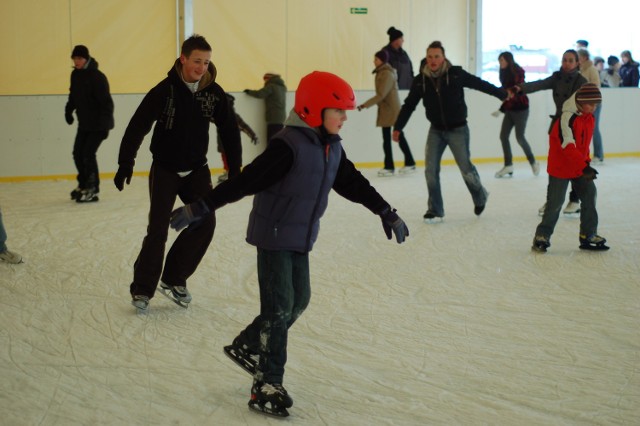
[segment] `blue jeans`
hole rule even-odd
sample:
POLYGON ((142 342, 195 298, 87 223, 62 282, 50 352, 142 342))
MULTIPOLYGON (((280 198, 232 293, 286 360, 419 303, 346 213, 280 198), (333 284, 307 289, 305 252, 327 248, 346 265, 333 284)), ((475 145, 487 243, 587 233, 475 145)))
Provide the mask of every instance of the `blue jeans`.
POLYGON ((1 209, 0 212, 0 252, 3 252, 7 250, 6 241, 7 240, 7 236, 3 223, 1 209))
POLYGON ((472 197, 475 206, 483 206, 486 202, 488 193, 482 185, 479 175, 475 167, 471 162, 470 157, 469 143, 470 135, 468 126, 465 125, 451 130, 438 130, 430 127, 428 134, 426 145, 425 175, 429 194, 428 205, 428 210, 438 216, 444 216, 444 211, 440 180, 440 164, 445 148, 449 147, 458 166, 465 183, 472 197))
POLYGON ((504 166, 510 166, 513 164, 512 159, 512 153, 509 138, 511 131, 515 126, 515 134, 517 143, 521 146, 529 163, 534 165, 535 161, 535 158, 529 145, 525 137, 525 130, 529 114, 529 109, 516 111, 504 111, 504 116, 501 128, 500 135, 501 144, 503 149, 504 161, 504 166))
POLYGON ((581 202, 580 219, 580 233, 589 236, 597 233, 598 221, 596 206, 597 191, 593 180, 587 180, 582 177, 571 179, 563 179, 549 176, 549 181, 547 189, 547 204, 541 221, 536 230, 536 235, 544 236, 550 239, 560 214, 561 209, 565 199, 567 188, 571 182, 573 189, 581 202))
POLYGON ((269 383, 282 383, 287 356, 288 330, 308 306, 310 298, 310 285, 308 253, 278 250, 268 250, 257 248, 257 256, 258 276, 260 292, 260 313, 249 326, 241 332, 239 338, 254 352, 258 353, 260 357, 258 368, 258 378, 269 383))
POLYGON ((593 147, 594 157, 598 157, 600 159, 604 159, 604 157, 601 132, 599 128, 600 116, 602 107, 601 103, 596 109, 593 114, 595 119, 595 125, 593 135, 593 147))

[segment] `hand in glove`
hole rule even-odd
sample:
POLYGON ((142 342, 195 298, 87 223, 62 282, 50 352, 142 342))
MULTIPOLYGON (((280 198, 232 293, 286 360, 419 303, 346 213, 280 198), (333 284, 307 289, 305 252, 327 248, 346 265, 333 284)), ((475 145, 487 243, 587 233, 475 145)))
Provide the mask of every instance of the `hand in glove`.
POLYGON ((255 145, 257 145, 259 142, 258 138, 259 137, 255 136, 251 139, 251 142, 255 145))
POLYGON ((120 166, 114 178, 114 183, 117 189, 121 192, 124 188, 125 181, 128 186, 131 181, 133 170, 133 168, 126 166, 120 166))
POLYGON ((598 171, 590 166, 591 165, 587 165, 583 170, 583 175, 584 179, 589 180, 593 180, 597 179, 597 177, 598 171))
POLYGON ((383 228, 388 239, 392 239, 392 231, 395 236, 396 240, 399 244, 405 241, 405 237, 409 236, 409 231, 406 225, 402 219, 398 216, 395 209, 392 210, 390 207, 387 207, 379 214, 381 218, 383 228))
POLYGON ((67 124, 72 125, 74 121, 74 118, 72 113, 70 112, 66 112, 65 115, 65 119, 67 123, 67 124))
POLYGON ((188 226, 199 221, 208 214, 210 213, 210 210, 204 201, 201 199, 193 203, 187 204, 184 206, 174 210, 171 214, 170 219, 170 226, 177 231, 179 231, 188 226))

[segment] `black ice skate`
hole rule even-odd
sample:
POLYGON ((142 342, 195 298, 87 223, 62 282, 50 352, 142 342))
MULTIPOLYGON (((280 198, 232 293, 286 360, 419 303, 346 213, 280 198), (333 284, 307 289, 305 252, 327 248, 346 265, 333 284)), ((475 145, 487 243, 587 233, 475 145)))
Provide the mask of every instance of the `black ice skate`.
POLYGON ((250 350, 248 346, 241 341, 239 337, 236 337, 231 345, 226 346, 223 348, 225 355, 226 355, 246 372, 253 376, 256 374, 259 359, 259 355, 250 350))
POLYGON ((188 304, 193 300, 191 295, 185 286, 172 286, 161 281, 158 291, 166 297, 178 305, 184 308, 188 308, 188 304))
POLYGON ((289 416, 287 409, 293 405, 293 401, 281 384, 277 383, 267 383, 260 381, 254 380, 251 391, 251 398, 248 404, 250 409, 261 413, 276 417, 285 417, 289 416))
POLYGON ((85 189, 81 191, 79 195, 77 195, 75 199, 77 203, 84 203, 95 202, 99 201, 99 199, 98 194, 99 194, 95 188, 88 188, 90 189, 85 189))
POLYGON ((544 236, 538 235, 537 234, 534 238, 532 248, 533 251, 543 253, 547 252, 547 248, 551 246, 550 245, 549 238, 544 236))
POLYGON ((429 224, 443 222, 445 217, 441 216, 440 216, 433 212, 429 210, 423 215, 424 222, 427 223, 431 223, 429 224))
POLYGON ((590 250, 599 251, 608 250, 611 248, 605 245, 606 239, 596 234, 592 235, 588 237, 584 234, 580 234, 579 238, 580 244, 579 248, 585 250, 590 250))
POLYGON ((75 201, 76 200, 81 197, 82 190, 78 187, 73 190, 72 190, 70 194, 71 200, 75 201))

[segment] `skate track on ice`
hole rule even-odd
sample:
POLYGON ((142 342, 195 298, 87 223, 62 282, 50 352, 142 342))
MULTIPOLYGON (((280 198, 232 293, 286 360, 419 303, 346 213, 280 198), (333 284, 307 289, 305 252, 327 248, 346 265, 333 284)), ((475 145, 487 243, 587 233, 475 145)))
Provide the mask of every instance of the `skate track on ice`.
MULTIPOLYGON (((430 225, 422 223, 427 197, 422 167, 413 175, 379 179, 371 168, 362 171, 407 222, 411 235, 403 246, 386 240, 378 217, 332 193, 317 244, 310 257, 312 297, 308 310, 291 329, 285 385, 295 401, 286 423, 304 425, 443 425, 480 424, 505 425, 637 425, 640 416, 640 163, 637 158, 612 158, 598 168, 599 233, 609 240, 610 252, 578 251, 578 218, 561 216, 547 255, 529 251, 546 189, 546 172, 535 178, 526 163, 516 163, 513 179, 494 179, 499 163, 476 165, 491 197, 481 218, 474 217, 471 199, 455 165, 441 168, 446 214, 445 223, 430 225)), ((26 263, 16 266, 0 263, 0 405, 1 425, 283 425, 283 420, 265 418, 247 410, 251 378, 224 356, 222 349, 259 311, 254 248, 244 242, 250 198, 219 210, 217 231, 205 259, 188 284, 194 299, 187 311, 158 294, 151 302, 149 315, 136 317, 127 291, 146 226, 148 202, 146 178, 136 177, 120 194, 109 179, 102 180, 101 202, 81 206, 67 199, 75 181, 44 181, 0 184, 0 198, 10 249, 22 254, 26 263)))

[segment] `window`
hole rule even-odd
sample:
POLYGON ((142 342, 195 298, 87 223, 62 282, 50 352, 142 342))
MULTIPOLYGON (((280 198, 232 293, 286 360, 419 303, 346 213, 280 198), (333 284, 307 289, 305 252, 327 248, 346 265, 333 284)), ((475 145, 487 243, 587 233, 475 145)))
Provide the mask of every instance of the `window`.
POLYGON ((559 69, 563 52, 568 49, 576 48, 575 42, 579 39, 588 40, 591 59, 597 55, 605 59, 605 68, 607 57, 611 55, 619 57, 622 50, 630 50, 636 62, 640 56, 640 34, 637 23, 637 18, 640 13, 640 3, 631 0, 619 1, 610 4, 604 3, 600 0, 583 0, 579 2, 567 2, 559 0, 539 0, 530 2, 507 0, 482 0, 482 78, 500 86, 498 56, 502 51, 512 51, 516 62, 526 71, 526 81, 534 81, 548 76, 559 69))

